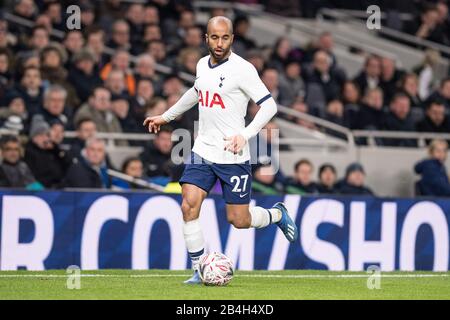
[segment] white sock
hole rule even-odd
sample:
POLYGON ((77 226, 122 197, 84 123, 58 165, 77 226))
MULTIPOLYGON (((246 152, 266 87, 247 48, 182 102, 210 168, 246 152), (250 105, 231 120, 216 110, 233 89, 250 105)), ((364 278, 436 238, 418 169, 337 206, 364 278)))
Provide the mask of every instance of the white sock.
POLYGON ((183 227, 183 232, 186 245, 188 252, 192 262, 192 266, 194 270, 196 270, 201 256, 204 254, 204 240, 199 219, 188 221, 189 222, 184 222, 183 227))
POLYGON ((281 218, 281 214, 280 210, 276 209, 266 209, 261 207, 255 206, 254 207, 250 207, 249 209, 251 216, 251 227, 258 228, 262 228, 267 226, 270 224, 278 222, 281 218))

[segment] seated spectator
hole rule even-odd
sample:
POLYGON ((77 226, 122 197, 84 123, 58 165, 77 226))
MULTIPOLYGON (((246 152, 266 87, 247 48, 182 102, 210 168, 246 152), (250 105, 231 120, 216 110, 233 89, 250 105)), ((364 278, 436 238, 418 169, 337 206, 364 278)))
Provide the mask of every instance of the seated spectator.
POLYGON ((266 68, 262 73, 261 79, 262 81, 265 85, 276 102, 279 102, 281 98, 282 100, 284 99, 280 96, 279 83, 279 72, 274 68, 266 68))
POLYGON ((0 139, 0 145, 2 161, 0 165, 0 187, 13 188, 24 188, 31 189, 35 186, 37 186, 37 182, 27 164, 21 160, 21 147, 19 139, 16 136, 6 135, 0 139))
POLYGON ((127 22, 123 19, 119 19, 114 21, 112 28, 111 38, 107 44, 107 47, 114 49, 123 50, 127 51, 131 48, 130 39, 130 28, 127 22))
POLYGON ((73 109, 79 106, 80 101, 72 84, 67 80, 68 74, 67 70, 62 66, 67 59, 67 54, 64 49, 58 44, 51 44, 43 49, 40 53, 40 61, 42 78, 44 86, 48 86, 53 84, 57 84, 65 88, 67 93, 66 102, 69 108, 73 109))
MULTIPOLYGON (((144 175, 144 170, 142 161, 137 157, 130 157, 125 160, 122 166, 122 173, 123 173, 133 178, 141 179, 146 180, 146 178, 144 175)), ((124 182, 121 181, 120 185, 122 188, 129 189, 143 189, 145 188, 135 183, 123 181, 124 182)))
POLYGON ((264 164, 260 163, 253 167, 252 184, 252 194, 267 195, 273 195, 282 194, 283 190, 282 184, 276 181, 273 167, 269 164, 264 164))
POLYGON ((81 151, 85 148, 85 144, 88 139, 94 137, 97 132, 96 125, 92 119, 88 118, 82 118, 78 120, 75 126, 76 130, 76 138, 71 141, 71 147, 69 151, 69 155, 73 158, 79 158, 81 155, 81 151))
POLYGON ((338 192, 338 191, 335 186, 337 178, 336 171, 335 167, 331 164, 326 163, 321 166, 320 165, 318 177, 319 177, 319 182, 317 185, 317 191, 321 194, 334 194, 338 192))
POLYGON ((130 96, 134 96, 136 89, 136 85, 134 76, 130 67, 130 54, 125 50, 121 49, 116 51, 113 56, 110 63, 106 64, 100 72, 100 76, 103 81, 107 81, 112 70, 118 70, 122 71, 123 75, 123 82, 124 88, 130 96))
POLYGON ((360 97, 361 95, 360 90, 356 84, 352 81, 349 80, 344 82, 342 89, 342 101, 344 105, 346 110, 350 108, 356 110, 354 111, 358 111, 359 107, 360 97))
POLYGON ((138 56, 135 65, 134 74, 135 79, 137 84, 141 79, 147 79, 151 81, 154 87, 155 91, 160 91, 162 84, 162 77, 156 72, 155 67, 156 65, 154 57, 147 53, 145 53, 138 56))
POLYGON ((396 67, 396 63, 393 59, 386 57, 381 57, 381 79, 380 88, 382 88, 384 96, 384 104, 388 104, 396 92, 398 83, 403 76, 404 72, 400 70, 396 67))
POLYGON ((352 116, 350 120, 352 129, 371 130, 381 130, 383 126, 385 115, 383 108, 383 91, 379 88, 375 88, 373 89, 368 89, 362 99, 362 103, 358 112, 352 116))
POLYGON ((30 130, 30 139, 25 148, 25 161, 28 165, 36 179, 47 188, 59 188, 62 180, 67 169, 70 164, 71 160, 67 153, 62 150, 51 140, 50 133, 50 128, 43 118, 34 118, 30 130))
POLYGON ((303 73, 306 84, 306 101, 308 105, 319 108, 321 111, 325 107, 326 101, 328 101, 339 97, 340 89, 346 77, 330 67, 332 62, 330 56, 324 50, 319 50, 314 55, 312 66, 306 68, 304 73, 303 73))
MULTIPOLYGON (((2 48, 0 44, 0 102, 3 95, 4 97, 5 92, 11 88, 13 81, 13 75, 11 71, 10 72, 11 63, 11 59, 9 51, 5 48, 2 48)), ((0 28, 0 32, 2 32, 1 30, 0 28)))
POLYGON ((98 27, 91 27, 87 32, 86 49, 91 50, 95 58, 95 63, 94 70, 98 71, 103 69, 103 68, 109 60, 109 56, 105 52, 105 31, 98 27))
POLYGON ((313 165, 309 160, 305 159, 300 159, 295 165, 294 169, 295 171, 293 179, 291 179, 285 189, 286 193, 297 194, 314 194, 318 193, 317 185, 312 181, 313 165))
MULTIPOLYGON (((335 99, 328 102, 326 108, 324 119, 328 121, 332 122, 341 126, 348 127, 350 126, 349 120, 347 116, 344 112, 344 107, 341 101, 337 99, 335 99)), ((332 132, 328 132, 331 134, 336 135, 336 133, 332 132)))
POLYGON ((76 53, 78 53, 83 48, 85 40, 84 41, 83 33, 79 30, 75 29, 73 30, 68 30, 65 34, 63 42, 64 47, 66 50, 68 55, 68 59, 66 60, 70 61, 76 53))
POLYGON ((447 45, 445 35, 442 30, 439 26, 439 12, 434 4, 428 4, 422 9, 420 19, 415 18, 405 25, 404 32, 414 35, 419 38, 447 45))
POLYGON ((408 96, 410 100, 410 104, 411 108, 421 108, 422 106, 422 101, 419 95, 418 86, 418 80, 417 76, 413 73, 408 73, 403 76, 400 85, 401 90, 408 96))
POLYGON ((303 99, 305 96, 305 85, 302 77, 301 76, 301 70, 300 63, 295 60, 289 60, 284 67, 284 72, 280 76, 279 82, 280 96, 280 100, 278 101, 281 105, 288 106, 292 104, 296 99, 303 99))
POLYGON ((130 113, 129 101, 125 96, 121 95, 113 97, 111 105, 112 105, 112 110, 115 115, 119 121, 123 132, 130 133, 135 133, 143 131, 142 124, 137 122, 130 113))
POLYGON ((450 196, 450 185, 445 166, 445 162, 447 157, 448 147, 447 141, 436 139, 430 143, 428 150, 429 154, 429 158, 418 162, 414 169, 417 174, 421 175, 421 180, 416 184, 419 195, 428 196, 450 196))
POLYGON ((81 101, 86 101, 89 97, 92 92, 92 89, 98 86, 102 85, 102 81, 99 76, 95 69, 96 58, 90 49, 86 48, 82 49, 73 55, 72 60, 72 66, 69 73, 68 79, 73 85, 76 91, 77 95, 81 101))
POLYGON ((178 55, 177 59, 178 65, 178 69, 179 71, 187 73, 195 77, 196 73, 197 64, 201 57, 202 57, 200 52, 198 49, 189 47, 181 50, 178 55))
POLYGON ((105 144, 102 140, 95 138, 89 138, 86 142, 86 146, 80 158, 75 158, 72 164, 69 168, 61 186, 67 188, 110 188, 112 179, 110 177, 107 172, 106 157, 105 144))
POLYGON ((270 67, 275 69, 279 72, 277 73, 281 73, 284 71, 284 67, 288 60, 290 51, 291 51, 291 45, 290 40, 286 37, 279 37, 275 43, 273 52, 269 60, 270 61, 269 63, 270 67))
POLYGON ((119 69, 115 69, 110 71, 105 81, 105 87, 111 92, 112 96, 129 96, 125 84, 125 77, 124 73, 120 70, 119 69))
POLYGON ((365 172, 361 164, 357 163, 352 163, 347 167, 346 172, 345 179, 337 183, 336 187, 341 194, 360 195, 373 195, 373 191, 364 185, 365 176, 365 172))
POLYGON ((146 51, 149 54, 154 58, 157 63, 163 64, 167 65, 168 63, 167 51, 165 43, 161 40, 153 40, 148 43, 146 51))
POLYGON ((373 89, 379 87, 381 83, 381 62, 379 57, 374 55, 370 55, 366 60, 363 71, 357 76, 353 80, 358 86, 361 90, 361 92, 365 93, 366 89, 373 89))
POLYGON ((89 98, 88 103, 82 105, 75 115, 74 119, 74 123, 76 123, 82 118, 91 118, 96 124, 98 132, 123 132, 119 121, 112 111, 111 108, 111 93, 106 88, 102 87, 96 87, 89 98))
POLYGON ((427 104, 429 101, 438 100, 442 100, 446 108, 446 112, 450 112, 450 77, 449 77, 442 79, 440 85, 439 90, 432 93, 428 99, 427 100, 427 104))
POLYGON ((172 129, 169 127, 161 127, 161 129, 156 135, 153 141, 150 141, 143 151, 139 156, 142 161, 144 165, 146 175, 149 177, 154 177, 161 176, 170 177, 170 168, 172 164, 171 155, 173 144, 171 139, 172 133, 172 129))
POLYGON ((0 127, 7 127, 5 124, 13 117, 18 117, 12 122, 16 123, 20 123, 20 128, 16 128, 18 133, 28 133, 28 126, 29 120, 28 113, 25 106, 25 103, 22 97, 16 93, 11 93, 8 98, 6 102, 7 107, 0 107, 0 127))
POLYGON ((63 112, 66 112, 66 108, 65 104, 67 96, 67 91, 62 86, 58 85, 52 85, 46 89, 44 93, 43 105, 40 111, 40 113, 33 116, 32 121, 36 117, 43 117, 46 122, 50 124, 50 122, 55 121, 59 121, 64 127, 68 129, 72 127, 68 120, 67 115, 63 112))
POLYGON ((42 84, 41 73, 38 67, 27 67, 25 69, 19 85, 15 88, 15 92, 10 94, 18 95, 24 100, 28 114, 31 116, 38 112, 42 104, 43 91, 42 84))
POLYGON ((445 108, 444 104, 440 101, 431 101, 427 106, 426 111, 425 118, 416 124, 416 130, 420 132, 427 132, 446 133, 450 133, 450 121, 448 117, 445 113, 445 108))
POLYGON ((437 68, 441 59, 441 56, 439 51, 432 49, 427 49, 423 60, 421 64, 414 68, 414 72, 418 75, 419 89, 419 95, 422 100, 427 99, 430 95, 435 84, 437 76, 436 75, 437 68))
POLYGON ((239 55, 244 56, 248 51, 256 48, 256 44, 248 35, 250 24, 248 17, 241 15, 237 15, 233 22, 234 41, 233 39, 233 50, 239 55))
POLYGON ((142 124, 145 119, 146 107, 154 96, 154 88, 151 79, 145 78, 140 78, 137 83, 137 91, 135 96, 131 98, 130 103, 130 112, 138 124, 142 124))
MULTIPOLYGON (((293 104, 289 107, 292 108, 292 109, 302 113, 306 114, 317 115, 312 112, 311 111, 308 105, 304 102, 300 100, 293 102, 293 104)), ((316 125, 312 122, 296 117, 292 116, 286 116, 287 119, 303 127, 313 130, 317 130, 317 129, 316 125)))
MULTIPOLYGON (((384 123, 384 130, 393 131, 415 132, 415 125, 411 117, 410 110, 410 101, 408 96, 403 93, 397 93, 393 98, 390 105, 390 112, 386 115, 384 123)), ((387 139, 383 139, 385 145, 390 146, 413 147, 417 146, 417 142, 413 139, 389 139, 385 138, 387 139)))

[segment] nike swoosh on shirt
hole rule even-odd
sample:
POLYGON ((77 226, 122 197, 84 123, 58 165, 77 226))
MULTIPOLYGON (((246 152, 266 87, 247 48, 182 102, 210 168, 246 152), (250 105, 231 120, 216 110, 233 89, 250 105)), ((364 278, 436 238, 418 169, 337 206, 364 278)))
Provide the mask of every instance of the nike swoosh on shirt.
POLYGON ((241 199, 242 198, 244 197, 249 193, 244 193, 246 194, 241 194, 239 195, 241 199))

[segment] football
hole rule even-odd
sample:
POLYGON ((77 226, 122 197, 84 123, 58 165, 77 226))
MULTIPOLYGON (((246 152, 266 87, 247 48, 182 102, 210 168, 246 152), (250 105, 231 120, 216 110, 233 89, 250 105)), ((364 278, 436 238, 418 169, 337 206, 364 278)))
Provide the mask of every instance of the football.
POLYGON ((234 269, 232 260, 223 254, 218 252, 215 252, 204 255, 201 259, 199 266, 199 273, 202 280, 203 284, 210 286, 222 286, 226 285, 230 282, 232 278, 234 273, 234 269))

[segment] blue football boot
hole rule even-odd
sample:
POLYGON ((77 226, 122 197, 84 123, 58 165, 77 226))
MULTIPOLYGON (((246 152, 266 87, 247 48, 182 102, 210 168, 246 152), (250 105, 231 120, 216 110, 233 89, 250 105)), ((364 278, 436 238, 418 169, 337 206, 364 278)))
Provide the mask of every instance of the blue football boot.
POLYGON ((297 227, 289 215, 287 210, 285 206, 282 202, 277 202, 272 208, 280 210, 282 214, 280 221, 276 222, 277 226, 281 229, 287 240, 291 242, 295 242, 298 238, 299 232, 298 234, 298 229, 297 227))
POLYGON ((186 284, 201 284, 202 282, 201 278, 200 277, 199 272, 198 270, 194 270, 194 273, 192 277, 185 281, 183 282, 186 284))

